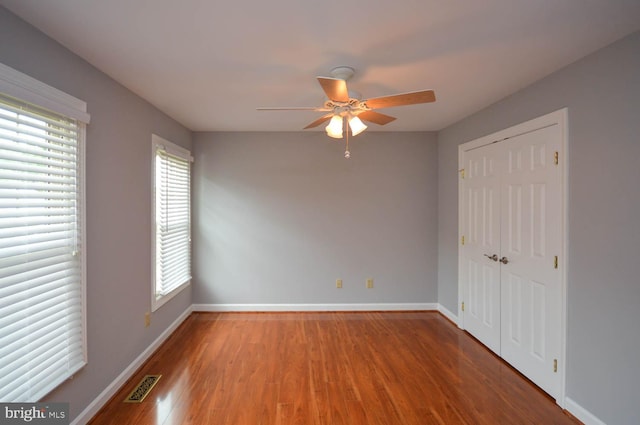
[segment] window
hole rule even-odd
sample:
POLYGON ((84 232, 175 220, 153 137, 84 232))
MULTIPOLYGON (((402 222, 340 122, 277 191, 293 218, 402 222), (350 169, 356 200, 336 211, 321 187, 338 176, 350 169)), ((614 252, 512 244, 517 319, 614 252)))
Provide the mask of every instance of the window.
POLYGON ((0 64, 0 402, 33 402, 39 400, 86 364, 85 307, 84 165, 84 128, 89 119, 84 102, 67 95, 0 64))
POLYGON ((189 284, 191 277, 191 244, 190 169, 191 157, 189 151, 163 139, 153 134, 152 139, 152 146, 154 162, 153 229, 154 234, 153 249, 153 274, 152 311, 156 310, 189 284))

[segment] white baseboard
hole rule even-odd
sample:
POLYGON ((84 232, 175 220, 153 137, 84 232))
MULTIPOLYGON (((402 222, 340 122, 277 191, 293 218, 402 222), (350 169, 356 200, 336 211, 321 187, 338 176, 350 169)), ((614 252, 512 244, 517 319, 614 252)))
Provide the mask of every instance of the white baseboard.
POLYGON ((575 417, 586 425, 606 425, 606 424, 590 412, 568 397, 565 397, 565 409, 575 417))
POLYGON ((113 381, 103 390, 101 394, 88 405, 71 423, 71 425, 79 425, 88 423, 98 412, 133 375, 158 348, 182 323, 192 312, 192 306, 190 306, 149 346, 113 381))
POLYGON ((449 310, 442 305, 438 304, 437 310, 452 322, 458 326, 458 317, 449 310))
POLYGON ((196 304, 192 305, 193 311, 206 312, 283 312, 306 311, 429 311, 438 309, 438 303, 374 303, 356 304, 339 303, 335 304, 196 304))

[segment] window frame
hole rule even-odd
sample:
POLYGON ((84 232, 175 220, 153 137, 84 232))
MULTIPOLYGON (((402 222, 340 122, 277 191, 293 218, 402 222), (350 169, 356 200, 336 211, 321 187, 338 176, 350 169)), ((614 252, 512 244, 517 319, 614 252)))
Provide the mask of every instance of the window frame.
POLYGON ((90 121, 90 116, 87 112, 87 106, 85 102, 29 76, 6 65, 0 63, 0 93, 26 105, 32 105, 36 108, 51 112, 76 122, 77 164, 77 173, 78 185, 76 202, 78 210, 76 215, 76 219, 79 227, 77 230, 80 242, 77 253, 79 257, 80 300, 81 304, 79 309, 81 316, 78 323, 81 328, 78 339, 81 344, 81 360, 73 367, 69 368, 46 384, 40 392, 32 395, 30 400, 18 400, 22 402, 31 402, 40 400, 72 377, 87 365, 88 361, 87 326, 87 261, 86 178, 86 126, 90 121))
POLYGON ((192 176, 191 163, 194 161, 189 150, 167 140, 155 134, 152 134, 152 140, 151 159, 152 163, 151 170, 152 189, 151 194, 151 268, 151 311, 155 312, 185 289, 191 285, 192 275, 192 247, 191 243, 192 237, 191 231, 192 227, 192 205, 191 196, 192 176), (157 205, 156 200, 157 192, 156 177, 157 169, 156 165, 158 150, 163 150, 170 155, 183 159, 189 163, 189 170, 188 174, 189 180, 189 273, 189 279, 168 293, 163 295, 158 296, 157 285, 157 242, 158 234, 157 230, 156 211, 157 205))

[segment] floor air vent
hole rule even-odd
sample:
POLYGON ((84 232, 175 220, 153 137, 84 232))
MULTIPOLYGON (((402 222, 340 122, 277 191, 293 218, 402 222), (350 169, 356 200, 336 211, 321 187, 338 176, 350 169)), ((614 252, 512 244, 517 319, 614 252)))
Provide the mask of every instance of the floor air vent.
POLYGON ((124 401, 126 403, 141 403, 158 381, 162 375, 146 375, 131 393, 124 401))

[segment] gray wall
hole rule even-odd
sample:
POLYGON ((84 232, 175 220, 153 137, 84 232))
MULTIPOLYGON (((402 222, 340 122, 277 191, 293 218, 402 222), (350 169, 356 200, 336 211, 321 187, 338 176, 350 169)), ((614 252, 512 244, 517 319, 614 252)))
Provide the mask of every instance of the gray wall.
POLYGON ((247 303, 251 304, 272 303, 437 303, 437 162, 437 149, 435 133, 382 133, 366 132, 350 140, 352 159, 343 158, 344 142, 329 138, 321 131, 288 133, 196 133, 194 139, 194 303, 247 303), (368 277, 374 278, 374 289, 365 289, 365 282, 368 277), (344 289, 335 289, 336 278, 344 279, 344 289))
POLYGON ((568 285, 567 396, 608 424, 625 424, 640 423, 638 383, 640 379, 638 361, 640 350, 640 282, 638 244, 640 240, 640 168, 637 163, 640 157, 640 33, 636 33, 551 75, 516 94, 441 131, 438 136, 439 175, 439 281, 438 285, 439 301, 452 311, 457 312, 457 145, 567 106, 569 111, 568 220, 568 285))
POLYGON ((88 365, 49 396, 47 400, 71 402, 71 418, 76 416, 91 402, 191 304, 191 291, 187 290, 155 313, 150 328, 144 328, 144 313, 150 310, 151 248, 151 134, 155 133, 186 147, 191 146, 191 133, 84 61, 0 6, 0 62, 16 69, 87 102, 92 121, 87 129, 87 252, 88 365))

